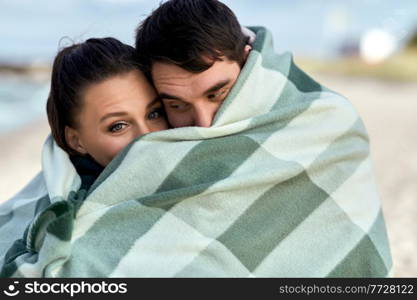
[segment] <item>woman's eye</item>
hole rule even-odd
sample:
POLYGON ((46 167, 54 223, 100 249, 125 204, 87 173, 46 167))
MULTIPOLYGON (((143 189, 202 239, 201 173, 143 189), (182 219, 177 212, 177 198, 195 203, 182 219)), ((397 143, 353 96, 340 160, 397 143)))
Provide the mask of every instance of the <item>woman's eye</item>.
POLYGON ((109 127, 109 131, 112 132, 117 132, 123 129, 126 124, 122 123, 117 123, 109 127))
POLYGON ((148 119, 150 120, 157 119, 163 117, 164 113, 162 108, 158 108, 152 111, 148 114, 148 119))

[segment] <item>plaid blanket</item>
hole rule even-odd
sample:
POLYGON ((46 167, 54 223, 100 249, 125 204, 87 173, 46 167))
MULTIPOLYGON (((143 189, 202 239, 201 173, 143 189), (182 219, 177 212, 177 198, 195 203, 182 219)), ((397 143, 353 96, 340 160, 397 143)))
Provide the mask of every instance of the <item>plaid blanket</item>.
POLYGON ((250 55, 235 85, 217 114, 211 128, 187 127, 152 133, 138 138, 122 151, 104 170, 89 191, 79 190, 81 181, 67 155, 49 138, 43 148, 43 171, 20 193, 0 207, 1 276, 48 277, 384 277, 390 275, 392 265, 384 221, 373 177, 368 138, 362 122, 348 101, 314 81, 294 65, 290 54, 276 55, 273 50, 271 35, 264 27, 254 27, 257 36, 250 55))

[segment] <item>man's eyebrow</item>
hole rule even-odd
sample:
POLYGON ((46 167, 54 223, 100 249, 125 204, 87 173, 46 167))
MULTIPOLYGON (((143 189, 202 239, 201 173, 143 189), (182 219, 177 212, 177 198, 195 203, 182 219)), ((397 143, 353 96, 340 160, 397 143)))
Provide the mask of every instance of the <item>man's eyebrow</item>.
POLYGON ((160 93, 158 97, 162 100, 163 99, 181 100, 181 101, 183 100, 179 97, 174 95, 172 95, 165 93, 160 93))
MULTIPOLYGON (((215 92, 222 88, 230 83, 231 80, 230 79, 226 79, 217 83, 211 87, 209 88, 203 93, 204 95, 215 92)), ((160 93, 159 95, 160 99, 168 99, 184 101, 182 98, 174 95, 171 95, 167 93, 160 93)))
POLYGON ((215 92, 222 88, 230 83, 230 79, 226 79, 226 80, 221 81, 217 83, 216 84, 205 91, 204 94, 207 94, 215 92))

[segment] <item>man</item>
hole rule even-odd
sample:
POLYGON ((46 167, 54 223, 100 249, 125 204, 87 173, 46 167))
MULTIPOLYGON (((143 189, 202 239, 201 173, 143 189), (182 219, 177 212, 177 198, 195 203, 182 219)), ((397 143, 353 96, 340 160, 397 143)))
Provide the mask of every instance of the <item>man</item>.
MULTIPOLYGON (((250 28, 256 33, 255 42, 249 38, 230 9, 218 0, 169 0, 157 8, 137 29, 136 48, 140 59, 146 68, 164 104, 169 121, 174 128, 192 126, 203 141, 181 161, 188 162, 187 172, 180 173, 181 168, 177 168, 170 188, 183 189, 201 185, 201 179, 188 180, 188 174, 201 173, 215 182, 240 181, 241 194, 237 195, 226 185, 205 201, 223 204, 231 199, 240 205, 248 201, 253 204, 241 217, 231 209, 229 215, 237 214, 225 232, 216 239, 231 257, 220 262, 221 251, 198 254, 201 258, 178 272, 187 276, 254 276, 372 277, 389 276, 392 267, 382 213, 375 190, 369 159, 369 145, 361 120, 347 101, 314 81, 294 65, 288 56, 273 53, 271 36, 266 30, 259 27, 250 28), (263 183, 268 185, 264 195, 253 196, 250 191, 253 185, 263 190, 263 183), (246 165, 249 176, 244 179, 236 166, 246 165), (239 261, 242 267, 228 269, 233 260, 239 261), (207 257, 216 257, 216 271, 212 271, 213 265, 207 257)), ((184 218, 199 218, 195 207, 184 214, 184 218)), ((220 209, 211 215, 221 218, 223 213, 220 209)))
POLYGON ((217 111, 235 83, 251 49, 249 43, 249 37, 244 34, 238 21, 232 11, 225 5, 218 1, 167 1, 151 14, 138 29, 136 39, 136 47, 142 61, 151 73, 154 84, 164 104, 170 122, 173 127, 195 126, 210 127, 217 111))

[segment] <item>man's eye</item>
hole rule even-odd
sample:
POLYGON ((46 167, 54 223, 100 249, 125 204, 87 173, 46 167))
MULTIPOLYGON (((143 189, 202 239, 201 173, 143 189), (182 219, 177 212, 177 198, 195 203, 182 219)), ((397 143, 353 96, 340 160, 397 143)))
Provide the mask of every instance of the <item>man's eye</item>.
POLYGON ((220 91, 216 92, 218 93, 210 94, 207 96, 209 100, 214 101, 219 100, 219 97, 225 94, 226 92, 226 90, 222 90, 220 91))
POLYGON ((148 117, 149 120, 157 119, 162 117, 164 116, 164 112, 162 108, 158 108, 154 110, 149 113, 147 117, 148 117))
POLYGON ((114 133, 119 131, 123 129, 126 124, 124 123, 117 123, 109 127, 109 131, 114 133))
POLYGON ((180 103, 177 102, 173 103, 169 103, 169 108, 179 110, 183 110, 187 108, 188 106, 188 104, 186 103, 180 103))

